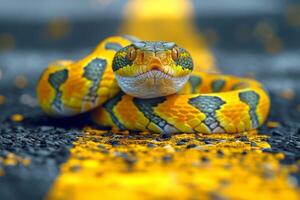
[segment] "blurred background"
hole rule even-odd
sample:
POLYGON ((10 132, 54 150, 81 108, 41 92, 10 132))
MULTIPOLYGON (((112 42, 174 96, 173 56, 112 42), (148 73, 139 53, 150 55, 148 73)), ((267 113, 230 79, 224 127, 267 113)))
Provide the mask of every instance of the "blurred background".
MULTIPOLYGON (((295 89, 299 84, 300 64, 300 5, 298 0, 229 0, 191 1, 187 4, 181 1, 182 5, 177 8, 164 7, 162 0, 161 4, 164 10, 170 10, 175 9, 175 15, 169 14, 169 22, 174 24, 176 30, 176 17, 180 18, 182 11, 195 25, 196 31, 204 40, 208 49, 212 50, 212 58, 207 62, 212 62, 224 72, 234 74, 255 76, 266 84, 270 89, 281 90, 285 88, 295 89)), ((55 0, 47 1, 29 0, 25 1, 15 0, 0 0, 0 92, 13 86, 17 88, 22 88, 31 84, 35 84, 39 75, 49 62, 58 59, 74 59, 84 56, 100 41, 110 35, 135 33, 129 26, 135 23, 134 19, 128 22, 129 15, 141 8, 128 8, 129 6, 134 7, 132 1, 116 0, 77 0, 67 1, 55 0), (127 29, 123 25, 127 23, 127 29)), ((151 20, 158 22, 164 17, 153 19, 151 15, 159 17, 159 8, 153 8, 149 14, 151 20)), ((159 36, 154 38, 159 38, 160 30, 153 30, 159 36)), ((190 35, 187 29, 186 38, 190 35)), ((198 44, 199 49, 203 46, 198 44)))
MULTIPOLYGON (((47 1, 29 0, 25 1, 15 0, 0 0, 0 92, 13 85, 18 88, 23 87, 28 84, 35 84, 39 75, 48 63, 56 59, 75 59, 85 55, 100 41, 109 35, 135 33, 129 25, 124 28, 126 21, 130 23, 130 17, 136 17, 133 12, 138 12, 139 2, 132 6, 128 1, 118 0, 77 0, 67 1, 55 0, 47 1)), ((176 24, 176 16, 180 18, 181 8, 184 16, 188 16, 194 24, 198 34, 203 36, 206 46, 213 51, 213 63, 227 73, 256 76, 272 89, 294 88, 299 75, 300 51, 300 6, 299 1, 293 0, 226 0, 226 4, 224 0, 197 1, 189 1, 188 5, 182 5, 177 11, 178 15, 174 16, 165 13, 170 23, 176 24), (273 84, 278 81, 282 84, 273 84), (270 78, 265 79, 266 75, 270 78)), ((150 12, 150 18, 155 24, 161 20, 153 18, 156 14, 155 9, 150 12)), ((165 10, 173 9, 163 5, 166 1, 160 1, 165 10)), ((177 32, 176 26, 172 26, 170 32, 177 32)), ((159 39, 159 28, 151 34, 157 33, 159 39)), ((199 43, 194 46, 199 48, 204 45, 199 43)), ((188 29, 185 37, 190 37, 188 29)), ((161 39, 168 39, 167 35, 161 39)), ((182 39, 182 34, 177 36, 182 39)))

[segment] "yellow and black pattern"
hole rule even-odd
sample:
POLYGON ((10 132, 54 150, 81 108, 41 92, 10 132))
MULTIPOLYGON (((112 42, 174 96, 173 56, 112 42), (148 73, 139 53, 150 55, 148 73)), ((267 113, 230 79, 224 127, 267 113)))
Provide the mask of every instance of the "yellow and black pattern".
MULTIPOLYGON (((95 122, 123 130, 131 130, 148 131, 160 133, 194 132, 209 133, 237 133, 258 128, 265 120, 269 111, 270 101, 266 92, 260 84, 254 80, 219 74, 210 74, 197 71, 193 72, 188 81, 179 93, 163 97, 147 99, 140 99, 125 94, 121 92, 115 78, 113 71, 121 71, 119 66, 117 70, 112 66, 113 60, 128 69, 128 59, 124 59, 127 53, 118 51, 138 40, 127 37, 110 37, 105 40, 90 54, 77 62, 65 61, 60 61, 53 64, 43 73, 37 88, 38 97, 41 106, 46 113, 55 116, 70 116, 89 111, 94 109, 92 115, 95 122), (115 56, 117 51, 121 56, 115 56)), ((182 52, 183 58, 177 60, 183 71, 192 70, 185 66, 185 62, 192 62, 188 53, 182 52)), ((132 67, 128 70, 121 73, 136 73, 132 67)))
POLYGON ((53 101, 52 100, 52 105, 54 109, 60 110, 61 108, 62 103, 61 100, 62 91, 60 90, 60 86, 67 80, 68 76, 68 70, 64 69, 53 73, 49 75, 49 80, 48 78, 49 83, 55 90, 55 97, 53 101))

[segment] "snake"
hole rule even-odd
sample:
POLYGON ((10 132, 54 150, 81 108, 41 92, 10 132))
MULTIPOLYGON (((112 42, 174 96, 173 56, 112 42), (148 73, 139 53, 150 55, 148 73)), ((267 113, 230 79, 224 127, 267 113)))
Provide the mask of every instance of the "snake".
POLYGON ((101 41, 92 52, 77 61, 67 60, 60 60, 52 62, 42 73, 37 85, 37 97, 40 106, 45 113, 53 117, 60 118, 73 116, 88 112, 93 122, 104 127, 109 127, 113 129, 122 130, 172 134, 177 133, 228 133, 233 134, 250 131, 258 128, 266 121, 270 108, 270 100, 268 92, 261 83, 253 79, 218 73, 210 73, 201 71, 201 66, 194 66, 192 57, 188 51, 174 42, 154 41, 143 41, 131 36, 111 36, 101 41))

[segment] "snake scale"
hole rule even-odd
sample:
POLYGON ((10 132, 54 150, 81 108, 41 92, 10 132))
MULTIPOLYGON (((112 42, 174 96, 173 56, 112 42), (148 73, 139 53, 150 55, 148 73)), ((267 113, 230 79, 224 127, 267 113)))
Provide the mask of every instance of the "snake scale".
POLYGON ((270 108, 270 99, 265 89, 259 82, 250 79, 220 74, 211 74, 202 72, 193 66, 193 61, 188 51, 173 42, 144 42, 130 36, 114 36, 106 39, 99 44, 92 53, 75 62, 68 60, 61 60, 53 62, 42 74, 37 86, 37 94, 40 106, 49 116, 61 117, 72 116, 86 112, 90 112, 93 120, 98 124, 122 130, 130 130, 147 131, 159 133, 177 133, 188 132, 215 133, 237 133, 255 129, 262 125, 266 119, 270 108))

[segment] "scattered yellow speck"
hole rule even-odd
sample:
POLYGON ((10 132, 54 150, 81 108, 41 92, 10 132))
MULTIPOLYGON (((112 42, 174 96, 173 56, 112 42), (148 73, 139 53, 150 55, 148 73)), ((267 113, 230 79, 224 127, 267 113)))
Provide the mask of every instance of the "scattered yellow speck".
POLYGON ((0 168, 0 176, 4 176, 5 174, 4 170, 0 168))
POLYGON ((15 85, 16 87, 21 89, 22 88, 26 87, 27 83, 27 79, 26 76, 22 75, 18 75, 17 77, 16 75, 15 81, 15 85))
POLYGON ((15 159, 11 158, 6 158, 8 159, 5 159, 3 163, 8 166, 13 166, 17 164, 17 161, 15 159))
POLYGON ((4 164, 7 165, 11 165, 12 166, 17 164, 17 156, 16 158, 15 154, 11 153, 8 153, 6 157, 3 161, 4 164))
POLYGON ((4 104, 6 100, 5 96, 1 95, 0 96, 0 105, 4 104))
POLYGON ((281 96, 286 99, 289 100, 293 99, 295 95, 294 90, 287 88, 289 89, 286 89, 281 92, 281 96))
POLYGON ((268 127, 271 128, 275 128, 279 126, 281 124, 279 122, 271 121, 270 120, 267 124, 268 127))
POLYGON ((0 157, 0 163, 4 163, 2 164, 9 166, 13 166, 18 164, 22 164, 22 165, 26 166, 30 164, 30 160, 28 158, 24 158, 15 154, 10 152, 11 153, 9 153, 4 157, 0 157))
POLYGON ((5 33, 1 33, 0 36, 0 49, 10 49, 14 48, 15 44, 15 40, 13 36, 11 34, 5 33))
POLYGON ((59 18, 61 19, 55 19, 49 22, 48 26, 46 28, 46 34, 49 38, 53 40, 57 40, 61 39, 65 37, 70 33, 71 29, 71 25, 68 19, 64 18, 59 18))
POLYGON ((15 114, 11 116, 11 120, 16 122, 20 122, 23 121, 24 117, 20 114, 15 114))
POLYGON ((300 5, 292 5, 288 6, 285 12, 285 17, 289 25, 294 26, 300 26, 300 5))
POLYGON ((268 53, 278 53, 283 48, 283 44, 281 40, 277 34, 273 24, 267 21, 263 21, 265 20, 261 21, 256 25, 256 26, 254 30, 254 34, 259 41, 261 41, 265 48, 268 53))
POLYGON ((21 162, 24 166, 28 166, 30 163, 30 159, 22 159, 21 162))
POLYGON ((254 31, 254 35, 260 40, 264 41, 271 37, 273 37, 274 33, 274 29, 271 23, 263 20, 259 22, 258 23, 255 28, 254 31))
POLYGON ((279 153, 275 154, 276 158, 280 160, 283 160, 285 156, 284 155, 283 153, 279 153))
POLYGON ((296 108, 299 113, 300 111, 300 104, 298 104, 296 108))
POLYGON ((266 40, 264 44, 265 44, 265 47, 268 53, 277 53, 282 50, 283 45, 282 42, 279 37, 274 37, 276 36, 272 37, 271 37, 266 40))

